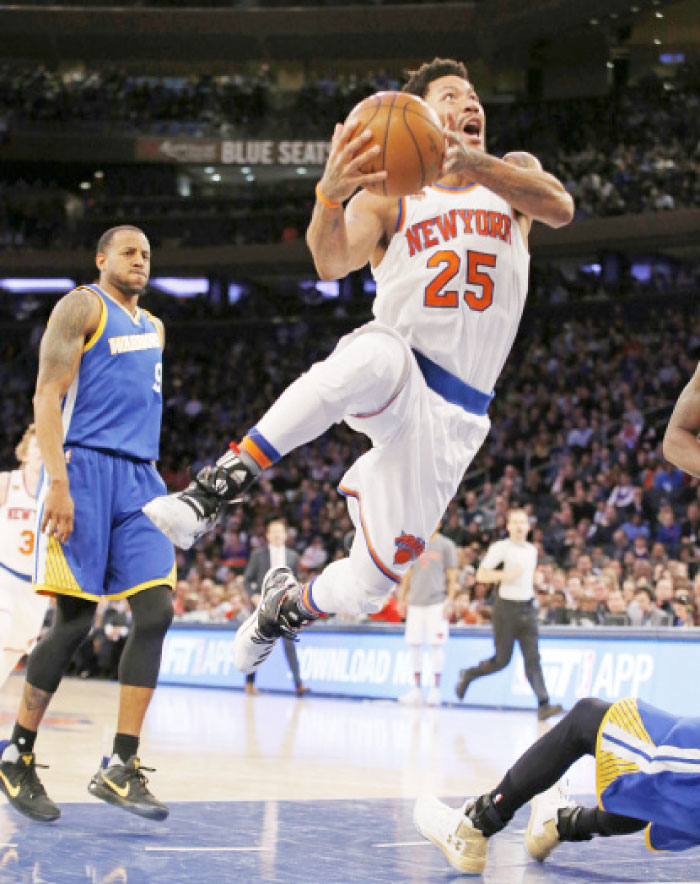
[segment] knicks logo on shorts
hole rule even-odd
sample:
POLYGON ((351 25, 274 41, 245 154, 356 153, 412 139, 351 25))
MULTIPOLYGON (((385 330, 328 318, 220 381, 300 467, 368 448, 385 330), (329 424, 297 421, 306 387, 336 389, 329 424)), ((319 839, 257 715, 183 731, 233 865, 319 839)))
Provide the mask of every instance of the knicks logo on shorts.
POLYGON ((418 558, 423 552, 425 548, 425 543, 422 539, 407 533, 401 533, 394 541, 396 547, 397 547, 394 558, 394 564, 398 565, 402 565, 418 558))

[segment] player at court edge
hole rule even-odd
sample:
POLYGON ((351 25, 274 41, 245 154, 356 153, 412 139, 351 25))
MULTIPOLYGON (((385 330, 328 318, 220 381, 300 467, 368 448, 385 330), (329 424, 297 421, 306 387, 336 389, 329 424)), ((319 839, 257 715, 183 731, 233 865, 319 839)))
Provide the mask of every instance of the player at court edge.
POLYGON ((37 441, 35 425, 30 424, 16 448, 20 469, 0 473, 0 687, 4 683, 21 658, 30 651, 40 632, 48 606, 48 598, 34 593, 31 586, 35 545, 36 493, 42 466, 41 452, 37 441))
POLYGON ((272 569, 265 577, 259 607, 235 634, 233 660, 242 672, 252 672, 269 654, 279 635, 293 637, 303 623, 333 612, 363 613, 379 611, 388 595, 424 549, 489 430, 488 408, 495 383, 513 343, 526 299, 529 266, 528 235, 533 219, 557 228, 572 221, 574 203, 562 184, 527 153, 510 153, 503 160, 485 153, 485 113, 463 63, 438 58, 411 73, 403 91, 423 97, 445 126, 446 152, 438 183, 408 197, 382 197, 361 189, 385 179, 385 171, 363 174, 360 169, 377 156, 378 146, 367 148, 370 131, 355 134, 353 126, 336 124, 326 167, 319 182, 307 239, 320 278, 336 280, 369 263, 377 285, 373 321, 341 339, 333 352, 290 385, 255 426, 211 467, 204 468, 185 491, 152 500, 143 510, 177 544, 186 548, 214 524, 224 506, 245 494, 266 467, 341 421, 370 438, 373 447, 350 467, 339 484, 357 531, 348 557, 332 563, 302 588, 287 568, 272 569))
MULTIPOLYGON (((119 663, 120 696, 116 731, 110 756, 103 758, 87 789, 95 797, 152 820, 166 819, 169 809, 151 793, 137 753, 142 725, 157 681, 164 638, 173 616, 171 593, 175 580, 174 547, 141 512, 144 504, 166 488, 153 463, 158 459, 162 409, 162 357, 164 334, 162 323, 137 304, 150 278, 150 244, 142 230, 126 224, 104 232, 97 246, 98 283, 78 287, 57 301, 42 339, 34 404, 37 436, 44 466, 37 497, 38 512, 33 581, 35 592, 56 596, 56 620, 31 653, 17 719, 9 739, 0 743, 0 787, 14 809, 34 820, 48 822, 60 817, 60 809, 48 796, 38 776, 34 748, 40 724, 75 651, 88 636, 99 600, 127 598, 132 614, 132 626, 119 663)), ((66 758, 66 770, 75 761, 66 758)))
POLYGON ((559 723, 530 747, 507 772, 496 788, 453 809, 433 796, 419 796, 414 807, 414 822, 419 831, 442 851, 452 866, 467 874, 482 874, 486 866, 489 840, 507 826, 519 808, 531 801, 531 814, 525 833, 525 846, 531 856, 541 862, 561 843, 589 841, 597 836, 608 837, 645 831, 646 846, 652 851, 679 851, 700 845, 700 718, 678 717, 631 697, 611 704, 594 698, 581 699, 559 723), (596 758, 595 783, 598 807, 585 807, 571 800, 561 778, 573 763, 586 754, 596 758))

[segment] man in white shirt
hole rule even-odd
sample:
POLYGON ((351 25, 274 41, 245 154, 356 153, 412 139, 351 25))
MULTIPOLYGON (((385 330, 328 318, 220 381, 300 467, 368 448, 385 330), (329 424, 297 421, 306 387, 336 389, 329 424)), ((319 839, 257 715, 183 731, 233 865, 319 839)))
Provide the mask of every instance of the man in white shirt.
POLYGON ((477 582, 498 584, 493 607, 493 620, 495 655, 480 662, 477 666, 460 670, 460 678, 455 688, 458 698, 462 700, 470 683, 478 678, 504 669, 511 660, 515 640, 519 642, 524 661, 525 674, 538 700, 538 720, 544 720, 563 711, 562 706, 551 704, 542 673, 538 644, 538 623, 534 600, 534 575, 537 563, 537 548, 526 540, 530 527, 527 513, 522 509, 509 510, 507 525, 508 538, 497 541, 490 546, 476 574, 477 582))

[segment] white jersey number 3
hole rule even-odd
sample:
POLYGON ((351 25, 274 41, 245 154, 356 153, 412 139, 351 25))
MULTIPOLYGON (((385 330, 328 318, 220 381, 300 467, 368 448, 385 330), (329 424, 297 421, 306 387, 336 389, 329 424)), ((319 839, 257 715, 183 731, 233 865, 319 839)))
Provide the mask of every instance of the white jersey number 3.
MULTIPOLYGON (((456 290, 446 288, 459 273, 461 268, 461 258, 454 250, 441 250, 432 254, 426 263, 429 268, 440 268, 437 274, 426 288, 424 302, 425 306, 433 308, 458 308, 460 301, 460 293, 456 290)), ((465 289, 463 297, 470 309, 481 312, 492 305, 494 284, 490 274, 482 268, 494 268, 496 264, 496 255, 469 250, 466 254, 466 279, 468 284, 475 287, 476 291, 469 288, 465 289)))

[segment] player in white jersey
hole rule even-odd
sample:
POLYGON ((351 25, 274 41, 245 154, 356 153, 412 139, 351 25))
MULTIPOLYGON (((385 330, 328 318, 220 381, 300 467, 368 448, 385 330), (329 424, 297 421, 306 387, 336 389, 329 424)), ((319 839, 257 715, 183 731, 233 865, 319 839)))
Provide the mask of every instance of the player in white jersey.
POLYGON ((23 655, 29 651, 39 635, 49 602, 47 597, 35 594, 32 590, 32 577, 35 543, 36 503, 35 496, 42 465, 34 424, 28 427, 15 451, 21 469, 0 473, 0 686, 4 683, 23 655))
POLYGON ((379 610, 392 589, 423 550, 489 430, 487 411, 494 385, 514 339, 526 297, 528 266, 527 238, 533 219, 558 228, 573 219, 573 202, 563 185, 527 153, 508 154, 502 161, 485 153, 485 112, 461 62, 437 58, 413 73, 403 90, 421 96, 436 111, 445 127, 447 146, 441 177, 436 185, 405 199, 380 197, 364 189, 343 205, 358 189, 382 181, 386 172, 361 173, 380 148, 367 148, 369 131, 355 135, 352 126, 337 124, 306 237, 321 279, 338 279, 370 262, 377 284, 374 321, 341 339, 333 353, 292 384, 255 426, 212 467, 205 468, 185 491, 149 502, 143 510, 177 545, 188 547, 215 523, 224 505, 241 497, 268 465, 341 421, 369 436, 374 446, 347 471, 340 484, 357 530, 349 557, 329 565, 303 589, 287 569, 271 569, 264 582, 260 606, 238 631, 234 644, 234 662, 243 672, 251 672, 267 657, 280 634, 293 637, 302 623, 331 612, 361 613, 379 610))

